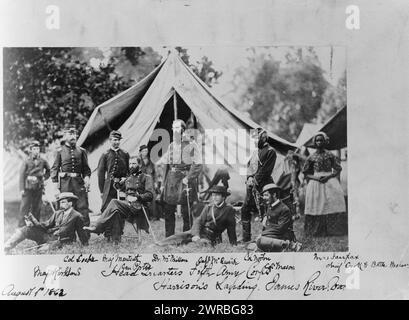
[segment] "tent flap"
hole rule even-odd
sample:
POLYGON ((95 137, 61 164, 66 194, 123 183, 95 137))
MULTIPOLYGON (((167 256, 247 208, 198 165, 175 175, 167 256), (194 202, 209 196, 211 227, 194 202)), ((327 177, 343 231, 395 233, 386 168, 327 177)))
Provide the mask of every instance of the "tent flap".
POLYGON ((304 145, 307 147, 314 147, 313 141, 313 137, 315 133, 320 131, 324 132, 328 135, 329 139, 329 143, 326 147, 326 149, 331 150, 339 150, 347 147, 347 110, 346 106, 340 110, 321 127, 321 129, 317 130, 304 145))

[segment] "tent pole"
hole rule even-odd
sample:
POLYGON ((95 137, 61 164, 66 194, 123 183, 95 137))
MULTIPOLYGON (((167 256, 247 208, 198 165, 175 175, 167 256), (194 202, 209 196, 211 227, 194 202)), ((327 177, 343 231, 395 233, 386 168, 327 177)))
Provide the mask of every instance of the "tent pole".
POLYGON ((174 89, 173 95, 173 99, 174 115, 174 120, 178 119, 177 112, 177 101, 176 90, 174 89))
POLYGON ((298 219, 300 216, 299 194, 299 186, 298 179, 297 181, 299 171, 298 168, 298 164, 295 159, 294 153, 290 153, 291 154, 287 155, 290 164, 291 182, 293 198, 293 202, 295 211, 295 219, 298 219))

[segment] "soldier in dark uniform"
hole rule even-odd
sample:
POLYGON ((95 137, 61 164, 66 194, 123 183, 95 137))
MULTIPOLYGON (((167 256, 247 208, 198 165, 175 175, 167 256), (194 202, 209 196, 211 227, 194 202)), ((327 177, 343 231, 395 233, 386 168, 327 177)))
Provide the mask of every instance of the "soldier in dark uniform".
POLYGON ((98 178, 98 183, 101 194, 102 202, 101 212, 103 212, 111 200, 117 198, 117 191, 114 187, 114 183, 118 183, 129 174, 129 153, 119 148, 120 142, 122 138, 121 133, 117 131, 112 131, 109 136, 109 140, 111 144, 111 148, 104 153, 102 155, 99 161, 97 172, 98 178))
POLYGON ((188 231, 191 227, 194 219, 189 211, 186 188, 189 188, 189 206, 192 207, 193 202, 198 200, 198 177, 202 169, 200 157, 197 146, 195 142, 183 136, 186 126, 183 120, 178 119, 173 122, 172 128, 173 132, 173 142, 169 145, 167 163, 164 175, 163 197, 165 221, 165 233, 167 238, 175 233, 175 213, 177 205, 180 203, 183 220, 183 231, 188 231))
POLYGON ((296 241, 293 229, 293 221, 291 211, 280 199, 280 194, 281 188, 273 183, 271 183, 264 186, 262 193, 263 199, 266 204, 266 212, 262 222, 263 227, 261 235, 258 238, 256 242, 259 250, 267 252, 279 252, 284 250, 295 251, 299 251, 302 245, 296 241))
POLYGON ((140 171, 136 157, 131 157, 130 162, 130 174, 123 183, 115 186, 117 188, 124 188, 126 196, 125 200, 112 199, 108 205, 94 225, 90 227, 84 227, 84 229, 97 234, 104 233, 108 241, 112 239, 115 243, 120 242, 123 231, 125 220, 137 225, 138 229, 144 230, 149 234, 149 223, 145 216, 147 204, 153 199, 153 185, 151 177, 145 174, 140 171))
POLYGON ((20 181, 19 181, 21 197, 19 228, 25 225, 24 218, 30 211, 37 220, 40 220, 40 212, 44 187, 44 181, 50 177, 50 167, 46 160, 40 157, 40 143, 37 141, 33 141, 30 145, 30 154, 27 160, 24 161, 20 171, 20 181))
POLYGON ((207 191, 212 194, 213 203, 205 206, 200 215, 194 222, 191 230, 176 234, 165 239, 156 244, 161 246, 170 245, 175 245, 186 244, 190 242, 195 242, 199 241, 203 243, 208 243, 214 245, 222 242, 222 233, 226 230, 231 245, 237 245, 235 211, 233 207, 226 203, 226 197, 230 195, 226 187, 215 185, 207 191))
POLYGON ((60 192, 73 192, 78 198, 76 208, 83 216, 85 225, 90 225, 89 212, 88 197, 87 193, 89 189, 91 171, 88 164, 87 154, 85 149, 76 146, 77 138, 77 131, 74 127, 70 127, 65 130, 64 143, 61 148, 57 153, 54 163, 51 169, 51 176, 52 182, 56 183, 60 192))
POLYGON ((241 218, 243 233, 242 241, 247 242, 251 241, 251 211, 261 211, 260 214, 263 215, 264 208, 260 204, 260 194, 263 187, 269 183, 273 183, 272 174, 275 164, 277 155, 274 149, 269 145, 267 132, 259 127, 257 130, 258 135, 255 140, 258 150, 255 151, 248 164, 248 171, 246 186, 246 194, 244 203, 241 210, 241 218))
POLYGON ((7 252, 14 248, 19 243, 26 239, 34 240, 39 245, 49 244, 49 247, 60 247, 64 244, 74 242, 77 234, 82 244, 87 246, 88 242, 88 236, 83 229, 83 219, 80 213, 73 209, 73 202, 78 199, 73 193, 69 192, 65 193, 61 193, 56 200, 59 202, 61 210, 56 211, 47 221, 40 223, 34 216, 30 214, 25 217, 25 226, 17 229, 5 244, 5 251, 7 252))

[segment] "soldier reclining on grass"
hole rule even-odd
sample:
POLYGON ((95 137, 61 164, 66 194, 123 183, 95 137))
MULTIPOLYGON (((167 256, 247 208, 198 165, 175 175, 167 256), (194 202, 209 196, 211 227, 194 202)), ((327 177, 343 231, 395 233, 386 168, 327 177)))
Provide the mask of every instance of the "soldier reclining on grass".
POLYGON ((103 233, 109 242, 112 240, 116 243, 120 242, 124 227, 125 220, 133 224, 137 225, 138 229, 149 233, 149 224, 146 213, 146 206, 148 202, 152 201, 153 197, 153 184, 151 176, 145 174, 140 171, 136 157, 130 158, 130 175, 123 181, 114 186, 118 189, 125 187, 126 199, 124 200, 112 199, 108 205, 94 225, 90 227, 84 227, 84 229, 97 234, 103 233))
POLYGON ((190 242, 195 242, 199 241, 205 243, 209 243, 214 245, 222 242, 222 234, 227 228, 227 232, 229 239, 231 245, 236 245, 237 241, 236 232, 235 227, 236 229, 235 211, 233 207, 225 202, 226 198, 230 194, 224 186, 213 186, 209 191, 212 195, 213 203, 206 206, 199 217, 195 220, 191 229, 187 231, 170 236, 159 242, 156 244, 161 246, 186 244, 190 242))
POLYGON ((41 249, 46 250, 56 247, 60 247, 66 243, 74 242, 76 237, 75 234, 76 232, 82 244, 87 246, 88 242, 88 235, 83 229, 84 223, 84 219, 80 213, 73 208, 73 202, 79 198, 70 192, 64 192, 59 195, 57 200, 61 209, 57 211, 45 222, 40 223, 35 217, 30 214, 26 217, 26 226, 17 229, 5 245, 5 251, 8 252, 25 239, 29 239, 35 241, 39 246, 45 244, 41 249))

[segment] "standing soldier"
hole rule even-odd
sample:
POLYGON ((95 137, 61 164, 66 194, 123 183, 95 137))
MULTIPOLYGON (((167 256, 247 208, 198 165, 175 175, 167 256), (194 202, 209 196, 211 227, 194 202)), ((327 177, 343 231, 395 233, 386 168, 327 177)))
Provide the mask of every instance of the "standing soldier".
POLYGON ((114 187, 114 184, 119 182, 129 174, 129 153, 119 148, 120 142, 122 138, 121 133, 117 131, 111 131, 109 138, 111 148, 104 153, 102 155, 99 161, 98 168, 98 183, 101 194, 102 202, 101 212, 103 212, 111 200, 117 198, 117 191, 114 187))
POLYGON ((70 127, 65 130, 64 139, 64 143, 61 148, 57 153, 54 163, 51 169, 51 176, 52 182, 56 183, 60 192, 71 192, 78 197, 76 208, 81 214, 84 220, 84 225, 88 226, 90 222, 89 217, 88 195, 91 171, 88 164, 88 160, 86 150, 80 147, 76 146, 77 138, 77 131, 75 127, 70 127))
POLYGON ((40 214, 43 190, 44 188, 44 181, 50 177, 50 167, 46 160, 40 157, 40 143, 37 141, 33 141, 30 145, 30 154, 27 160, 24 161, 20 171, 20 190, 22 198, 21 200, 20 213, 19 227, 25 226, 25 221, 24 217, 28 215, 29 211, 38 220, 40 220, 40 214))
POLYGON ((167 238, 175 233, 175 211, 178 204, 180 203, 183 220, 183 231, 191 230, 193 219, 190 209, 194 201, 198 200, 198 177, 202 169, 200 157, 196 143, 194 141, 183 139, 183 134, 185 130, 186 126, 183 120, 177 119, 172 123, 173 137, 173 142, 169 145, 167 164, 164 175, 165 179, 163 189, 163 194, 165 221, 165 233, 167 238))
POLYGON ((247 242, 251 241, 251 212, 255 209, 260 214, 262 214, 263 209, 260 203, 261 198, 260 194, 264 186, 269 183, 273 183, 272 174, 275 164, 277 155, 274 149, 269 145, 267 132, 261 128, 257 128, 257 135, 255 141, 258 149, 253 154, 248 164, 248 172, 246 184, 246 196, 241 211, 241 217, 243 233, 242 241, 247 242))

